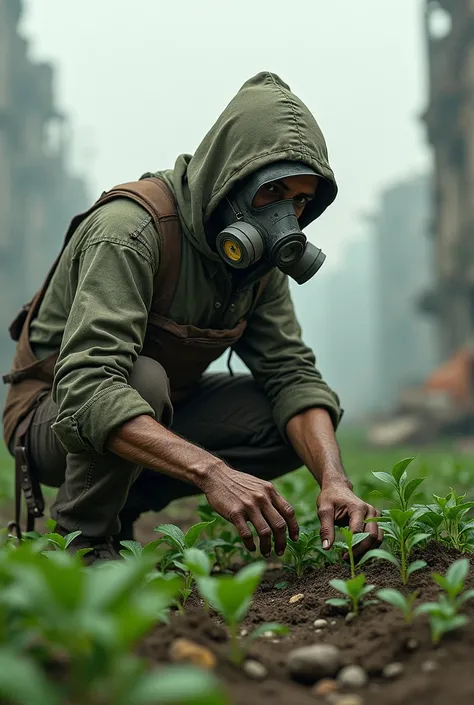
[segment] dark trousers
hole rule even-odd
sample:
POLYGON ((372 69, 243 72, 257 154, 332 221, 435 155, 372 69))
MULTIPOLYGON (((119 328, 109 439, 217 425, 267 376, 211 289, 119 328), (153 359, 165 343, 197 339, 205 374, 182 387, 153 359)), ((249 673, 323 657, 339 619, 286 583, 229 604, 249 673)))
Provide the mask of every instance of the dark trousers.
MULTIPOLYGON (((30 428, 29 447, 32 463, 42 484, 59 488, 51 515, 68 531, 81 530, 85 536, 130 535, 133 523, 144 511, 162 511, 172 500, 200 493, 197 487, 172 478, 152 469, 140 467, 110 452, 100 454, 88 449, 80 453, 67 453, 51 430, 57 414, 57 407, 49 395, 39 407, 30 428)), ((271 480, 300 467, 302 463, 293 450, 282 438, 274 423, 269 403, 250 375, 207 374, 203 377, 192 397, 172 407, 169 395, 168 379, 162 365, 144 356, 138 358, 131 375, 129 382, 154 409, 157 420, 170 425, 171 430, 180 436, 204 448, 234 468, 266 480, 271 480)))

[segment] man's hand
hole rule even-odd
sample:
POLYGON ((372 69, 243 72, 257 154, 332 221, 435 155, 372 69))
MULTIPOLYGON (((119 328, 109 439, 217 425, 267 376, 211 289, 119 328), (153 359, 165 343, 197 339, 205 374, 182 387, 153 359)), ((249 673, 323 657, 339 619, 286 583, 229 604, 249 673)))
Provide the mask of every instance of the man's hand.
POLYGON ((369 536, 354 547, 354 557, 360 557, 369 550, 380 545, 383 539, 383 532, 379 525, 374 522, 366 523, 366 519, 379 516, 380 512, 372 506, 358 498, 345 483, 332 483, 322 489, 317 500, 318 513, 321 524, 320 532, 323 548, 328 549, 333 545, 335 534, 335 526, 348 526, 353 533, 369 532, 369 536))
POLYGON ((286 545, 286 534, 287 526, 291 540, 298 541, 299 529, 294 509, 276 490, 270 482, 263 481, 245 473, 234 470, 226 466, 224 472, 211 472, 201 486, 209 503, 215 511, 235 525, 246 548, 250 551, 257 550, 247 521, 254 525, 259 537, 261 554, 265 557, 269 557, 272 547, 272 534, 275 542, 275 551, 278 556, 283 555, 286 545))

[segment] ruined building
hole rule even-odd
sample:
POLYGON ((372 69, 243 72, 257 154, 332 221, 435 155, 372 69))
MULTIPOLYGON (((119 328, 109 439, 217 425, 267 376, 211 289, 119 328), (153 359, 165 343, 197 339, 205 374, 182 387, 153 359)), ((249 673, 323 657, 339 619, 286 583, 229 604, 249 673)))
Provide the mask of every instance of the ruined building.
POLYGON ((56 106, 53 90, 54 69, 50 63, 33 63, 28 54, 28 42, 19 34, 18 25, 22 9, 22 0, 0 0, 0 287, 0 372, 10 366, 12 348, 6 330, 17 308, 35 292, 58 251, 68 223, 72 216, 86 206, 87 196, 84 182, 70 174, 67 163, 69 136, 67 122, 56 106))
POLYGON ((434 174, 432 235, 436 278, 435 286, 422 297, 421 307, 436 318, 439 335, 440 352, 446 359, 461 346, 474 338, 474 0, 426 0, 425 11, 426 42, 428 55, 429 101, 424 117, 429 141, 433 149, 434 174))

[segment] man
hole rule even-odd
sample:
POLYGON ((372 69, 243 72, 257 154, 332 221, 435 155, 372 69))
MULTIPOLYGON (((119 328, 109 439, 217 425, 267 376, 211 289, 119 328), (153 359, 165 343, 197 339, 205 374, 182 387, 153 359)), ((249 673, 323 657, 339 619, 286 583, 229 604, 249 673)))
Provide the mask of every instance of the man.
POLYGON ((377 524, 364 522, 378 512, 355 496, 344 472, 334 432, 342 415, 337 397, 320 377, 312 351, 303 343, 288 288, 288 275, 302 284, 318 270, 325 256, 305 239, 301 229, 320 215, 335 198, 337 189, 322 133, 308 109, 275 74, 262 73, 247 81, 218 119, 193 156, 180 155, 173 170, 154 173, 104 194, 88 213, 72 220, 63 250, 42 289, 17 326, 18 346, 12 372, 5 380, 11 384, 4 417, 5 439, 22 469, 30 462, 30 485, 24 486, 28 499, 37 482, 59 488, 52 512, 61 533, 82 531, 71 547, 94 549, 85 557, 89 563, 116 558, 118 541, 133 537, 133 524, 143 511, 163 509, 171 500, 201 491, 216 511, 235 525, 248 551, 256 550, 249 525, 255 526, 263 556, 284 553, 287 532, 294 541, 299 535, 294 510, 269 481, 304 464, 321 486, 317 505, 324 548, 333 544, 335 523, 348 523, 353 530, 371 534, 359 548, 361 553, 381 541, 377 524), (249 368, 251 375, 205 374, 208 365, 226 350, 235 351, 249 368))

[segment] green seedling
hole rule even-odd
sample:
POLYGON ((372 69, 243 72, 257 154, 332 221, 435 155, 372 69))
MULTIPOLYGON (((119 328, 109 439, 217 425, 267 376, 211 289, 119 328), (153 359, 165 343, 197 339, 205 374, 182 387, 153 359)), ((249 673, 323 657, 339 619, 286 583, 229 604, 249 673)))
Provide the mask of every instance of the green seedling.
POLYGON ((458 559, 448 569, 444 577, 438 573, 432 573, 432 578, 442 589, 446 594, 448 601, 457 609, 463 605, 468 600, 474 598, 474 589, 464 592, 465 582, 470 570, 470 563, 468 559, 458 559))
POLYGON ((220 536, 216 538, 205 540, 202 545, 203 549, 214 554, 216 562, 223 571, 227 571, 231 569, 232 561, 236 555, 242 555, 243 546, 240 537, 228 529, 221 532, 220 536))
POLYGON ((467 600, 474 598, 474 590, 472 589, 464 592, 465 582, 470 569, 469 559, 458 559, 448 569, 445 576, 432 572, 432 578, 441 588, 444 592, 436 603, 426 603, 417 608, 416 614, 427 614, 430 622, 431 634, 433 644, 437 645, 444 634, 463 626, 470 620, 464 615, 458 613, 467 600))
MULTIPOLYGON (((61 679, 61 702, 112 705, 130 705, 139 701, 128 696, 142 683, 145 666, 131 653, 135 644, 156 622, 164 619, 182 584, 182 580, 176 577, 147 579, 155 563, 154 557, 118 562, 110 562, 84 570, 80 559, 64 551, 52 551, 48 557, 33 551, 33 542, 26 542, 14 550, 0 550, 0 638, 17 656, 22 654, 37 661, 54 661, 58 656, 67 667, 68 680, 61 679)), ((38 690, 43 686, 37 681, 38 690)), ((40 703, 39 699, 29 701, 40 703)))
POLYGON ((409 576, 416 571, 426 567, 426 561, 420 560, 409 563, 409 557, 414 547, 430 538, 432 534, 419 532, 418 512, 413 509, 403 511, 399 509, 390 509, 386 515, 365 520, 383 523, 385 535, 391 537, 398 549, 400 558, 398 559, 392 554, 383 549, 374 549, 366 553, 359 562, 360 567, 372 558, 387 560, 399 568, 403 585, 407 584, 409 576))
POLYGON ((290 539, 287 542, 287 549, 292 558, 292 563, 284 565, 285 569, 289 570, 295 573, 299 579, 308 568, 314 565, 314 553, 320 540, 319 536, 316 532, 310 533, 301 532, 297 542, 290 539))
POLYGON ((253 639, 268 631, 275 633, 286 633, 286 628, 273 623, 260 625, 250 636, 246 642, 239 642, 238 633, 238 626, 245 616, 250 605, 252 597, 263 576, 266 566, 262 560, 251 564, 243 568, 234 576, 227 575, 214 577, 205 577, 195 576, 198 589, 201 595, 224 619, 229 629, 231 640, 231 659, 237 664, 241 663, 245 657, 247 644, 253 639))
POLYGON ((457 629, 467 624, 469 620, 465 615, 457 614, 455 606, 449 601, 445 595, 442 595, 437 603, 425 603, 417 608, 416 614, 424 614, 428 615, 430 626, 432 643, 437 646, 440 642, 444 634, 457 629))
POLYGON ((354 547, 360 543, 370 535, 366 532, 353 534, 353 532, 346 528, 341 528, 341 532, 345 540, 344 547, 347 551, 350 562, 351 572, 351 577, 352 579, 356 577, 355 562, 353 551, 354 547))
POLYGON ((474 501, 465 501, 466 494, 459 495, 451 488, 449 494, 444 497, 433 495, 436 504, 429 508, 441 515, 443 523, 443 541, 457 550, 464 551, 473 548, 472 543, 472 533, 474 529, 474 521, 465 520, 466 515, 474 505, 474 501))
MULTIPOLYGON (((232 532, 233 526, 213 509, 206 501, 205 501, 198 505, 197 513, 202 523, 207 523, 205 530, 206 535, 212 540, 222 537, 223 532, 229 531, 232 532)), ((237 536, 237 531, 234 535, 237 536)))
POLYGON ((155 548, 164 543, 168 544, 172 550, 163 557, 161 563, 161 569, 164 572, 182 559, 185 550, 195 546, 202 532, 210 526, 213 522, 200 522, 192 526, 185 534, 178 526, 171 524, 164 524, 157 526, 154 530, 164 535, 149 545, 155 548))
POLYGON ((387 485, 391 488, 397 499, 391 501, 402 511, 408 511, 410 500, 425 478, 414 478, 411 480, 408 479, 407 468, 413 461, 415 457, 410 457, 400 461, 394 465, 390 473, 384 472, 373 472, 374 477, 387 485))
MULTIPOLYGON (((75 538, 81 535, 82 531, 76 531, 63 536, 57 533, 44 534, 41 538, 48 541, 52 548, 49 550, 62 551, 66 551, 75 538)), ((92 551, 92 548, 84 548, 76 551, 76 556, 81 557, 92 551)), ((47 555, 48 550, 44 551, 47 555)))
POLYGON ((350 606, 353 613, 357 616, 359 613, 359 607, 363 604, 365 596, 375 589, 375 585, 366 585, 366 580, 365 575, 361 574, 347 581, 337 579, 331 580, 329 584, 336 590, 344 595, 344 598, 331 598, 325 601, 327 604, 338 607, 345 607, 350 606))
POLYGON ((415 591, 406 598, 399 590, 388 588, 386 589, 381 589, 376 592, 376 596, 380 599, 399 609, 402 613, 406 624, 411 626, 415 615, 414 603, 418 595, 418 591, 415 591))

